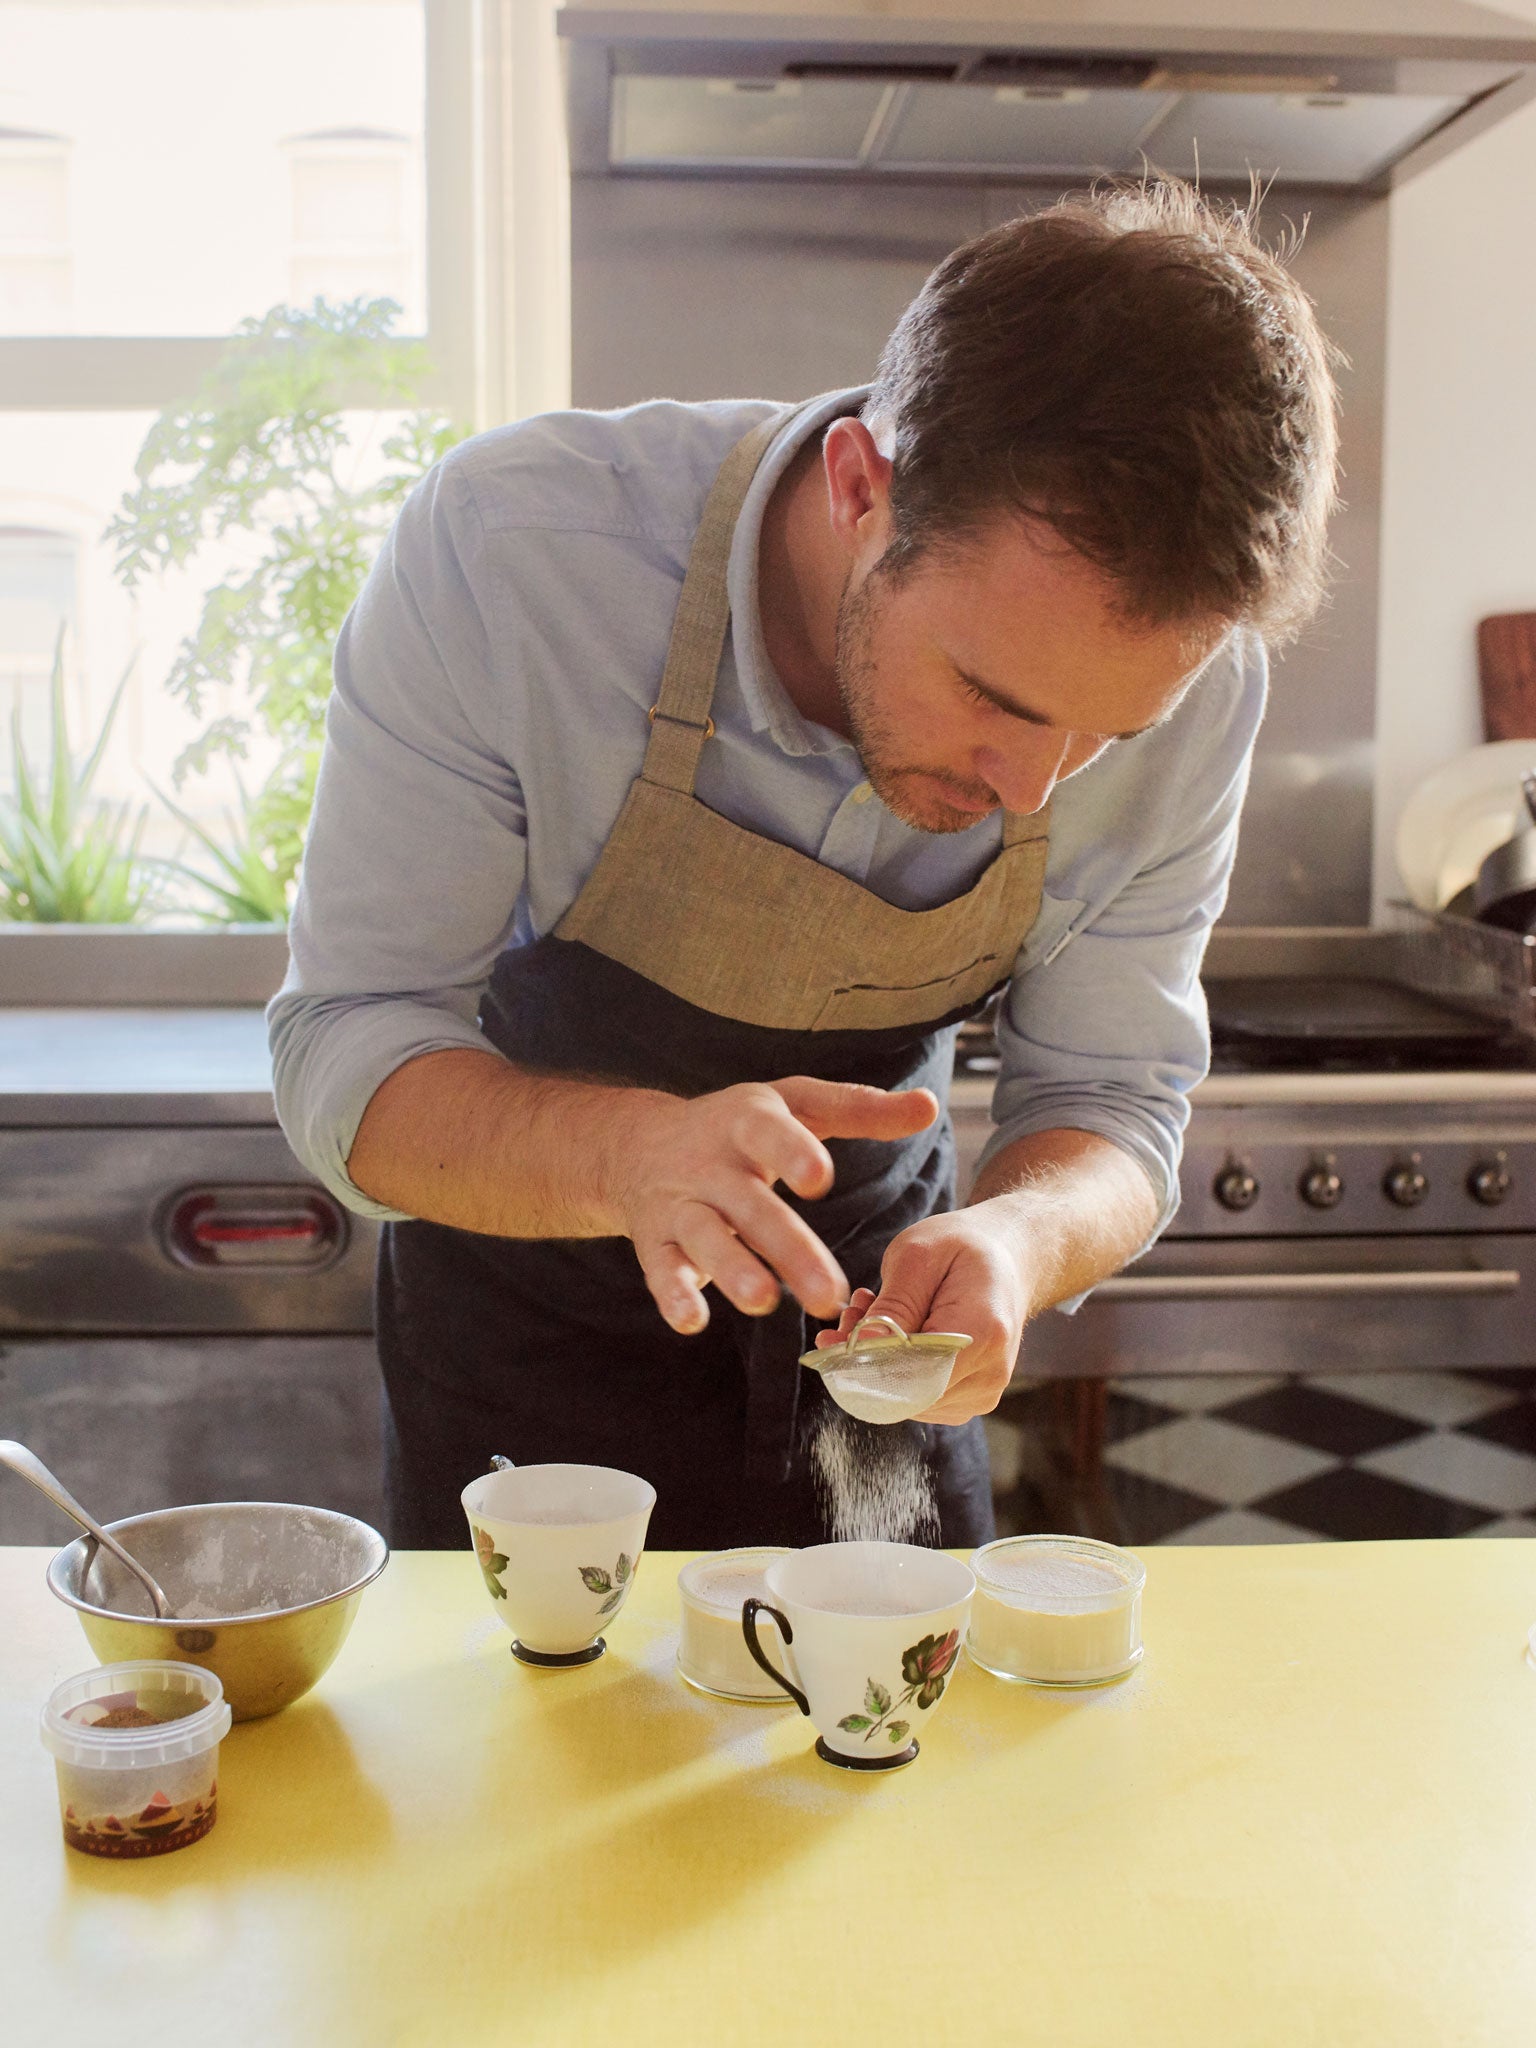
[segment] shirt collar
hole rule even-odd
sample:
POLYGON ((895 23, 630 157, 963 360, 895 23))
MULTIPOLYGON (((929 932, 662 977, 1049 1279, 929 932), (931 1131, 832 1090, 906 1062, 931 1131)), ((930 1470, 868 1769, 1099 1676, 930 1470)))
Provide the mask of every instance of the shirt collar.
POLYGON ((803 445, 835 419, 859 412, 869 396, 869 386, 840 390, 812 400, 794 414, 771 443, 754 476, 737 520, 727 570, 727 585, 732 621, 732 645, 741 694, 754 732, 768 731, 781 750, 789 754, 830 753, 849 746, 846 740, 800 715, 768 657, 759 609, 759 558, 762 519, 773 489, 803 445))

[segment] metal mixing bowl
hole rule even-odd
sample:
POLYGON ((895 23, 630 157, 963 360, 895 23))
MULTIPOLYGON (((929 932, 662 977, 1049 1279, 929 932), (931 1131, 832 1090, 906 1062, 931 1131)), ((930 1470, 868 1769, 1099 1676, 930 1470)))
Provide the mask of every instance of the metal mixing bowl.
POLYGON ((352 1625, 363 1591, 384 1569, 389 1553, 383 1537, 370 1526, 343 1513, 305 1506, 254 1501, 186 1506, 142 1514, 104 1525, 160 1582, 177 1618, 155 1620, 144 1588, 88 1535, 56 1554, 46 1574, 51 1591, 76 1610, 92 1649, 103 1663, 146 1657, 197 1663, 219 1676, 236 1721, 268 1716, 307 1693, 333 1661, 352 1625))

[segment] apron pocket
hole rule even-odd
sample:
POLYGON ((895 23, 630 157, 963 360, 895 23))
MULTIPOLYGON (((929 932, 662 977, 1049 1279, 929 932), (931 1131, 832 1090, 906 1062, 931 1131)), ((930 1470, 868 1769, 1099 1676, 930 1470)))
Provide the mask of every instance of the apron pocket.
POLYGON ((981 957, 954 974, 923 983, 901 986, 854 985, 834 990, 824 1002, 812 1028, 819 1031, 833 1029, 876 1030, 896 1026, 932 1022, 969 1003, 978 1003, 1007 976, 1007 965, 1002 954, 993 953, 981 957))

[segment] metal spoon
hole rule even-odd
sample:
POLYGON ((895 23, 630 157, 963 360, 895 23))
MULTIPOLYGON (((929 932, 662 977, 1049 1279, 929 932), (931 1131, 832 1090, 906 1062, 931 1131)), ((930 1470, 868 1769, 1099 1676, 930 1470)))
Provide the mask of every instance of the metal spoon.
POLYGON ((170 1603, 155 1578, 123 1548, 117 1540, 85 1511, 50 1470, 26 1447, 12 1440, 0 1440, 0 1462, 33 1484, 59 1508, 79 1524, 140 1581, 149 1596, 157 1619, 174 1618, 170 1603))

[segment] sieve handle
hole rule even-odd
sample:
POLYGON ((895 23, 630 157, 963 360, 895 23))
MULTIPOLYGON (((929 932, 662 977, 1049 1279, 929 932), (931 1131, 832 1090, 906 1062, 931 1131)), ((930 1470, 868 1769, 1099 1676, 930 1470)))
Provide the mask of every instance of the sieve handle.
POLYGON ((881 1324, 892 1338, 904 1344, 911 1343, 910 1333, 892 1318, 883 1314, 873 1314, 866 1317, 856 1324, 845 1341, 845 1349, 853 1350, 864 1331, 881 1324))

